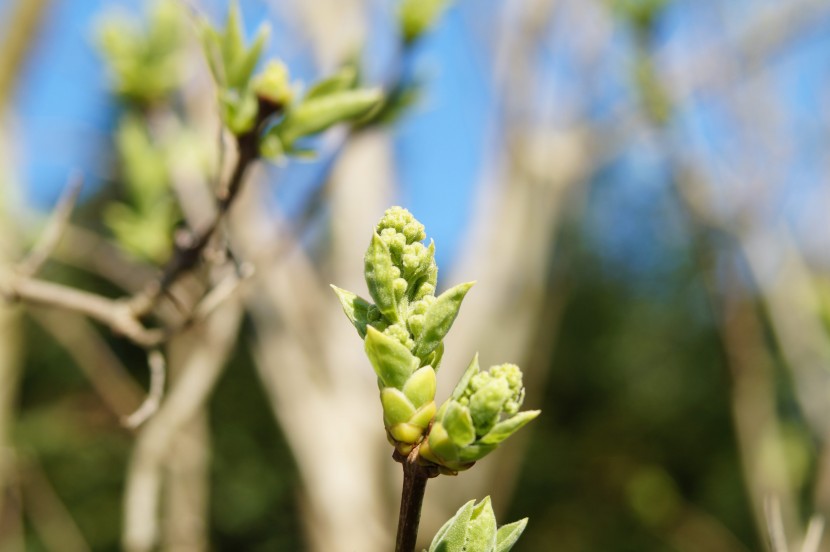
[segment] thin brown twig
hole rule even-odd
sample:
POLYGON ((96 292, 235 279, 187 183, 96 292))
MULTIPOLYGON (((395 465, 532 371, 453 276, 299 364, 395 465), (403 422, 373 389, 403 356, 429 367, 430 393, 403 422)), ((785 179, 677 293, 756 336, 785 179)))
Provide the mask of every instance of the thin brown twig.
POLYGON ((136 411, 122 419, 123 425, 131 429, 136 429, 154 414, 157 412, 163 398, 166 379, 166 363, 163 354, 157 348, 148 353, 148 363, 150 375, 150 381, 148 394, 145 400, 136 411))
POLYGON ((202 230, 193 234, 183 243, 178 244, 173 256, 165 267, 160 278, 148 285, 144 292, 135 295, 130 301, 134 311, 139 316, 144 316, 152 311, 163 296, 167 295, 170 287, 184 274, 196 267, 228 213, 243 187, 245 176, 250 167, 259 157, 259 138, 261 127, 268 119, 282 110, 282 105, 260 103, 260 107, 255 126, 251 131, 236 137, 238 154, 234 168, 228 183, 217 191, 217 212, 213 220, 202 230))

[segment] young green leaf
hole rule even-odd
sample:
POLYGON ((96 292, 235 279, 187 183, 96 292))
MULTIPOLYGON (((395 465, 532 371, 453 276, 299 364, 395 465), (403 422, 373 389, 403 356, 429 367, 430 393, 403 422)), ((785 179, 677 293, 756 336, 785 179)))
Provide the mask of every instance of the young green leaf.
POLYGON ((382 99, 382 91, 375 89, 363 89, 359 90, 347 90, 336 92, 320 97, 306 98, 288 112, 283 120, 272 131, 277 133, 285 146, 290 147, 300 138, 321 132, 338 123, 356 119, 365 115, 377 106, 382 99))
POLYGON ((473 512, 475 501, 471 500, 463 505, 451 519, 443 526, 434 539, 429 549, 429 552, 461 552, 465 544, 466 540, 467 527, 473 512))
POLYGON ((496 540, 495 552, 509 552, 522 534, 528 523, 528 518, 523 519, 503 526, 497 531, 496 540))
POLYGON ((357 69, 352 65, 346 65, 337 72, 329 77, 315 83, 308 91, 305 96, 306 100, 323 97, 334 93, 353 88, 357 81, 357 69))
POLYGON ((355 294, 332 285, 331 286, 341 303, 344 312, 356 329, 361 338, 364 338, 366 334, 367 316, 368 310, 371 304, 355 294))
POLYGON ((480 372, 479 359, 478 353, 476 353, 455 388, 450 398, 453 402, 459 400, 464 394, 472 377, 480 372))
POLYGON ((437 385, 435 372, 431 366, 425 366, 415 371, 410 377, 402 389, 403 392, 416 408, 418 408, 427 403, 434 400, 437 385))
POLYGON ((508 552, 516 542, 526 526, 527 518, 514 523, 508 524, 497 530, 496 520, 489 497, 485 497, 481 502, 470 501, 463 505, 453 517, 444 524, 435 536, 427 552, 508 552))
POLYGON ((382 390, 380 395, 384 418, 384 423, 388 426, 393 426, 397 424, 408 422, 411 417, 415 414, 416 409, 405 395, 400 390, 393 387, 386 387, 382 390))
POLYGON ((430 305, 425 314, 423 331, 417 339, 413 353, 420 358, 424 358, 438 346, 447 334, 457 316, 464 297, 475 282, 468 282, 453 287, 442 294, 430 305))
POLYGON ((496 445, 503 441, 529 422, 534 419, 540 414, 540 410, 527 411, 521 412, 497 424, 479 441, 483 444, 489 444, 496 445))
POLYGON ((491 551, 495 548, 496 540, 497 525, 495 515, 491 503, 489 495, 483 499, 473 510, 468 528, 465 546, 465 550, 470 551, 491 551))
POLYGON ((366 353, 377 375, 385 387, 393 387, 401 390, 407 380, 418 367, 419 363, 418 359, 412 355, 408 349, 398 341, 380 332, 371 326, 367 326, 367 332, 365 340, 365 347, 366 353))

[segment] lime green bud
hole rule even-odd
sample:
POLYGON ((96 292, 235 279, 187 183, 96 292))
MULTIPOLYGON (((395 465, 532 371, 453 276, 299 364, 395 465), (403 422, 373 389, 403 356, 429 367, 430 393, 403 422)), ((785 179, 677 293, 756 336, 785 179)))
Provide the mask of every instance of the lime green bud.
POLYGON ((415 219, 413 215, 406 209, 398 206, 394 206, 386 210, 383 216, 377 225, 376 229, 379 233, 384 229, 392 229, 397 233, 404 233, 405 228, 409 227, 409 234, 411 238, 408 243, 425 239, 425 234, 423 225, 415 219))
POLYGON ((426 299, 434 296, 435 290, 434 285, 427 282, 424 282, 418 289, 414 297, 417 300, 426 299))
POLYGON ((521 381, 521 372, 517 366, 508 364, 493 367, 487 372, 481 372, 476 355, 450 398, 439 410, 429 435, 420 448, 421 457, 450 471, 460 471, 468 468, 476 461, 495 449, 497 445, 539 414, 539 411, 517 412, 525 393, 521 381))
POLYGON ((277 61, 270 61, 261 73, 254 78, 253 83, 254 91, 258 97, 278 106, 286 106, 291 103, 293 96, 293 92, 290 85, 288 70, 284 63, 277 61))
POLYGON ((407 322, 410 333, 417 338, 422 334, 424 326, 424 315, 413 314, 408 317, 407 322))
POLYGON ((399 324, 394 324, 386 327, 382 330, 384 334, 396 340, 403 345, 407 347, 407 349, 411 349, 414 343, 410 336, 409 331, 399 324))

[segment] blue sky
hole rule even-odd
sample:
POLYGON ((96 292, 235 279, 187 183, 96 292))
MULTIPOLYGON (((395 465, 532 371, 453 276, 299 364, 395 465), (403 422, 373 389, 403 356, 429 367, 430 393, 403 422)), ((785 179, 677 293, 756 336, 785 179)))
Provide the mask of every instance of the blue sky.
MULTIPOLYGON (((460 0, 449 10, 440 25, 413 51, 410 70, 425 84, 422 99, 392 131, 401 187, 398 200, 419 216, 439 244, 439 262, 453 258, 470 213, 471 199, 488 168, 487 158, 499 147, 499 104, 493 89, 487 32, 497 3, 487 0, 460 0)), ((12 105, 19 131, 20 169, 32 204, 48 209, 72 170, 81 169, 91 186, 107 172, 106 155, 118 107, 108 93, 103 65, 94 48, 93 30, 101 15, 119 5, 140 13, 140 0, 53 0, 12 105)), ((830 21, 818 21, 772 58, 771 72, 777 108, 781 110, 780 131, 792 150, 778 167, 776 215, 787 219, 810 249, 818 251, 830 243, 830 231, 821 227, 823 205, 830 209, 826 183, 827 114, 827 92, 830 81, 830 21)), ((596 245, 612 262, 651 271, 661 245, 652 238, 671 222, 672 212, 665 190, 671 184, 661 154, 647 141, 635 140, 597 176, 585 224, 596 245)), ((583 68, 571 47, 581 31, 559 17, 535 63, 543 79, 538 98, 545 102, 553 93, 557 101, 584 103, 586 116, 601 118, 614 106, 633 102, 628 79, 628 36, 618 28, 611 48, 598 57, 598 67, 583 68)), ((710 97, 697 95, 682 106, 669 138, 694 155, 718 186, 727 206, 734 185, 722 175, 779 161, 724 108, 743 92, 738 84, 710 97)), ((676 0, 658 26, 659 66, 681 63, 701 45, 715 44, 734 55, 731 39, 756 10, 770 2, 676 0)), ((266 18, 274 30, 269 54, 285 58, 295 77, 308 81, 318 76, 300 29, 287 27, 274 3, 252 0, 241 3, 249 30, 266 18)), ((392 54, 391 3, 375 3, 374 32, 367 56, 370 73, 385 65, 392 54)), ((295 185, 279 193, 284 207, 289 212, 304 201, 323 166, 311 164, 283 169, 295 185)), ((200 2, 211 18, 221 18, 227 3, 223 0, 200 2)), ((735 57, 740 82, 741 58, 735 57)), ((0 0, 0 10, 9 3, 0 0)))

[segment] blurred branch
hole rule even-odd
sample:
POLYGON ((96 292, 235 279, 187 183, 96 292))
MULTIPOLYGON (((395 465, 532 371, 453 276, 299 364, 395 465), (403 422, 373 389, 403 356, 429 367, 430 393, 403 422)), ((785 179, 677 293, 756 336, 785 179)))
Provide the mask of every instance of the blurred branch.
POLYGON ((94 326, 82 315, 67 311, 35 308, 30 310, 31 317, 39 324, 63 347, 90 382, 107 407, 120 419, 138 407, 142 400, 142 390, 94 326))
POLYGON ((0 273, 0 296, 11 302, 22 300, 30 303, 60 308, 83 314, 106 325, 115 333, 129 339, 138 345, 149 348, 156 346, 164 339, 164 333, 159 330, 148 329, 139 321, 129 303, 122 300, 109 299, 99 295, 66 286, 32 278, 23 277, 8 270, 0 273))
POLYGON ((162 550, 174 552, 196 552, 210 550, 209 535, 209 497, 211 481, 210 466, 210 430, 206 408, 202 408, 194 416, 180 431, 180 437, 175 439, 166 461, 165 468, 168 474, 168 481, 164 499, 164 509, 166 513, 163 523, 162 550))
POLYGON ((184 236, 182 240, 176 240, 176 248, 172 257, 165 267, 159 279, 150 283, 143 292, 133 296, 130 300, 133 310, 141 316, 148 314, 154 309, 161 297, 167 294, 171 286, 184 274, 191 270, 197 265, 242 189, 246 173, 252 164, 259 156, 258 131, 262 121, 258 121, 253 131, 237 137, 238 156, 228 182, 217 190, 216 199, 217 211, 212 221, 203 229, 195 233, 184 236))
POLYGON ((0 110, 4 108, 13 91, 15 80, 18 76, 28 50, 30 49, 37 35, 37 31, 47 11, 48 0, 18 0, 13 8, 5 8, 10 13, 2 23, 4 40, 0 41, 0 110))
MULTIPOLYGON (((166 399, 156 413, 140 430, 128 471, 124 504, 124 520, 123 547, 129 552, 142 552, 155 549, 160 536, 159 507, 165 464, 169 461, 175 440, 185 438, 184 428, 198 415, 213 391, 236 341, 240 316, 239 306, 229 300, 201 326, 181 334, 170 342, 168 352, 171 375, 171 385, 166 399)), ((178 512, 167 512, 172 517, 178 512)))
POLYGON ((801 550, 801 552, 818 552, 822 537, 824 532, 825 522, 823 517, 816 514, 811 517, 808 524, 805 536, 801 550))
POLYGON ((155 270, 146 265, 127 258, 119 247, 96 233, 80 227, 69 224, 65 229, 65 237, 53 252, 53 257, 60 262, 88 271, 101 277, 130 293, 134 293, 141 289, 148 281, 155 277, 155 270))
POLYGON ((20 470, 24 509, 30 522, 47 550, 58 552, 89 552, 91 549, 71 515, 44 473, 31 456, 21 461, 20 470))
POLYGON ((26 552, 26 546, 23 519, 22 495, 16 455, 11 449, 0 450, 5 457, 7 474, 0 496, 4 508, 0 512, 0 549, 6 552, 26 552))
POLYGON ((788 547, 781 510, 781 506, 779 500, 774 495, 765 497, 764 502, 764 509, 766 521, 766 525, 769 535, 769 540, 772 552, 788 552, 788 547))
POLYGON ((331 250, 325 266, 329 271, 323 280, 302 246, 293 239, 291 232, 275 231, 272 214, 257 206, 257 198, 249 198, 245 216, 235 220, 234 232, 245 257, 257 259, 256 289, 248 296, 247 308, 256 327, 255 357, 257 369, 274 412, 293 451, 302 481, 303 519, 309 550, 324 552, 379 552, 393 549, 391 530, 396 512, 389 489, 391 477, 400 477, 394 463, 387 462, 386 444, 382 431, 378 432, 377 412, 365 406, 375 400, 377 388, 372 370, 348 369, 366 364, 353 329, 342 323, 342 311, 336 300, 327 300, 331 293, 323 281, 360 285, 366 221, 376 219, 387 205, 392 175, 387 138, 383 133, 368 131, 357 134, 348 142, 333 171, 327 191, 331 212, 331 250), (320 454, 319 443, 324 441, 329 450, 351 450, 334 464, 329 456, 320 454), (354 435, 361 435, 361 447, 353 447, 354 435), (354 181, 361 181, 361 194, 354 193, 354 181), (268 257, 255 254, 260 251, 272 252, 268 257), (280 236, 276 248, 272 239, 275 234, 280 236), (342 508, 343 500, 348 500, 350 508, 342 508))
POLYGON ((161 402, 164 392, 166 373, 166 364, 163 354, 158 350, 151 350, 148 355, 148 362, 150 377, 150 381, 148 394, 145 400, 136 411, 122 419, 122 422, 127 428, 134 429, 138 427, 157 411, 161 402))
POLYGON ((65 187, 59 200, 46 227, 26 258, 18 266, 18 274, 25 276, 33 276, 37 274, 42 266, 52 254, 63 236, 83 185, 83 180, 78 176, 72 176, 65 187))

